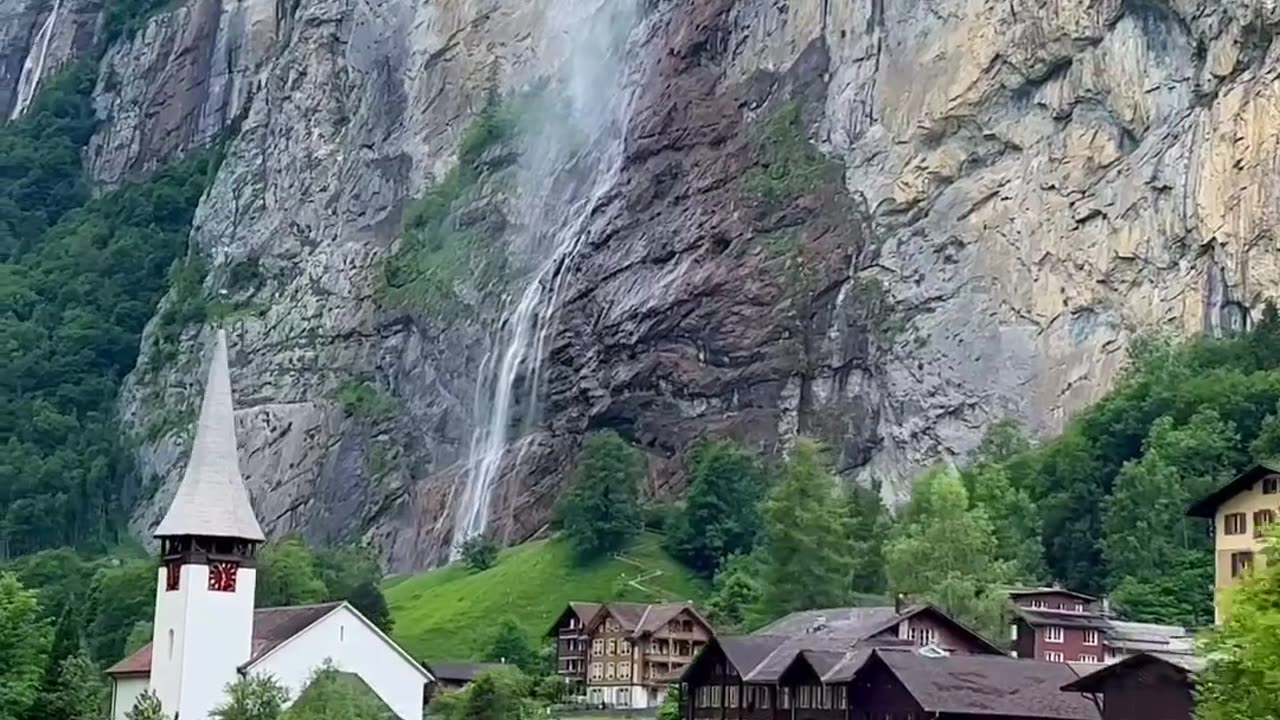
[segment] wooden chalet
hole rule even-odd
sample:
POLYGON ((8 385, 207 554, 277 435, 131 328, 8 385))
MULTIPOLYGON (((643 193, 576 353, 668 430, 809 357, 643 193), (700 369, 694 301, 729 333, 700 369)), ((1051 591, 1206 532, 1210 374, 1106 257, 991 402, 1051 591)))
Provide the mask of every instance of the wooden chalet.
POLYGON ((1191 720, 1194 712, 1194 681, 1196 672, 1202 667, 1203 661, 1198 658, 1183 654, 1140 653, 1126 658, 1075 680, 1063 686, 1064 691, 1082 693, 1092 697, 1102 706, 1102 720, 1191 720))

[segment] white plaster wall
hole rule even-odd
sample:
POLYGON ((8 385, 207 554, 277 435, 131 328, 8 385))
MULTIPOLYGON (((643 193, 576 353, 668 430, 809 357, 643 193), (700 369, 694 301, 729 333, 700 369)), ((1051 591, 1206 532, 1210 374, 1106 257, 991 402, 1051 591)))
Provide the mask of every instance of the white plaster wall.
POLYGON ((239 568, 236 592, 212 592, 208 590, 208 566, 191 564, 183 566, 178 591, 164 590, 165 571, 162 566, 157 573, 157 605, 153 635, 151 683, 169 716, 204 719, 223 701, 226 687, 238 678, 238 668, 251 656, 256 572, 253 568, 239 568), (169 639, 169 630, 173 630, 173 643, 169 639))
POLYGON ((294 698, 305 688, 313 673, 329 658, 338 669, 359 675, 381 699, 403 720, 421 720, 423 716, 423 697, 426 678, 417 663, 399 653, 379 634, 348 608, 341 607, 258 661, 249 669, 250 673, 269 673, 285 686, 294 698))
POLYGON ((148 678, 144 677, 136 678, 117 678, 113 680, 112 709, 111 716, 112 720, 125 720, 125 716, 132 708, 138 697, 148 689, 148 678))

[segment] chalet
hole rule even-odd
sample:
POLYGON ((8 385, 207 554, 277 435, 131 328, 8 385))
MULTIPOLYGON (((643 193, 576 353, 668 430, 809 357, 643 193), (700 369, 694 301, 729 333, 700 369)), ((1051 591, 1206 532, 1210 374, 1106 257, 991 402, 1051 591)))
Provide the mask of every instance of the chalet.
POLYGON ((1066 684, 1062 689, 1067 692, 1083 693, 1096 699, 1102 706, 1102 720, 1192 720, 1194 706, 1194 680, 1196 672, 1202 668, 1203 661, 1192 656, 1181 654, 1138 653, 1066 684))
POLYGON ((167 717, 204 718, 225 700, 226 687, 239 678, 250 674, 271 674, 296 698, 304 691, 315 671, 329 665, 347 677, 354 676, 402 720, 422 720, 425 687, 432 679, 430 674, 347 602, 255 610, 257 548, 265 539, 240 474, 225 335, 218 330, 188 464, 169 509, 154 533, 162 546, 156 572, 156 596, 152 642, 107 670, 112 682, 110 718, 123 720, 144 692, 156 695, 167 717))
POLYGON ((716 637, 686 670, 680 679, 690 700, 687 710, 690 718, 764 720, 785 716, 789 720, 838 720, 851 717, 847 683, 876 649, 906 649, 932 656, 981 654, 1002 655, 1002 650, 930 605, 916 605, 907 607, 840 608, 793 613, 750 635, 716 637))
POLYGON ((1111 618, 1104 605, 1091 596, 1059 588, 1017 589, 1009 593, 1013 614, 1011 633, 1015 657, 1076 664, 1105 664, 1136 653, 1149 651, 1188 654, 1194 651, 1194 641, 1185 627, 1123 622, 1111 618))
POLYGON ((1265 464, 1258 464, 1242 473, 1220 488, 1194 504, 1188 511, 1189 516, 1212 519, 1215 550, 1215 618, 1220 623, 1223 617, 1223 591, 1231 587, 1256 564, 1266 563, 1266 556, 1262 551, 1266 529, 1280 517, 1280 468, 1265 464))
POLYGON ((577 687, 588 703, 610 707, 641 709, 656 707, 663 701, 668 687, 713 636, 712 628, 690 603, 672 603, 652 604, 614 602, 605 604, 570 603, 547 634, 555 639, 557 654, 557 669, 566 682, 577 687))
POLYGON ((513 666, 497 663, 451 662, 436 662, 422 664, 434 678, 433 692, 451 692, 463 689, 478 677, 488 672, 507 669, 513 666))

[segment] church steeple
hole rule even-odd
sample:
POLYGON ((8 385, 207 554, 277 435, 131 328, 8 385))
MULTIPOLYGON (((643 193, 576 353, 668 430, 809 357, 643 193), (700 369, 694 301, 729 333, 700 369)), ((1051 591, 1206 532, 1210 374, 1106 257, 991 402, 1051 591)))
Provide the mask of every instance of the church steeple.
POLYGON ((254 514, 239 469, 225 335, 220 329, 216 334, 199 419, 188 464, 172 504, 154 534, 161 542, 149 683, 168 716, 184 720, 206 718, 222 696, 224 687, 236 679, 239 667, 251 656, 256 582, 255 553, 265 537, 254 514))
POLYGON ((160 539, 187 536, 237 539, 252 542, 263 542, 265 538, 254 513, 239 470, 225 334, 220 328, 217 333, 191 455, 179 488, 167 513, 153 535, 160 539))

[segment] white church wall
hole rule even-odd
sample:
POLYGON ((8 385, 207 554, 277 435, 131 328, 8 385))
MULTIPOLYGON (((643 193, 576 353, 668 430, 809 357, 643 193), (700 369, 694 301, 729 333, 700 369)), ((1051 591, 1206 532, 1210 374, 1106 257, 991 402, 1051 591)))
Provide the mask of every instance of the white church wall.
POLYGON ((209 591, 209 566, 200 564, 189 564, 182 567, 178 590, 164 590, 164 569, 159 570, 159 588, 153 636, 151 686, 160 698, 166 713, 184 718, 208 718, 210 711, 225 701, 225 687, 239 679, 238 668, 251 656, 256 572, 252 567, 239 567, 235 592, 209 591))
POLYGON ((315 671, 328 659, 339 669, 359 675, 379 697, 403 720, 422 720, 424 689, 427 677, 416 662, 399 652, 389 640, 348 608, 342 606, 254 663, 249 673, 270 673, 289 690, 291 697, 297 697, 315 671))
POLYGON ((114 679, 113 686, 111 716, 112 720, 125 720, 125 716, 134 705, 138 697, 148 689, 148 677, 119 677, 114 679))

